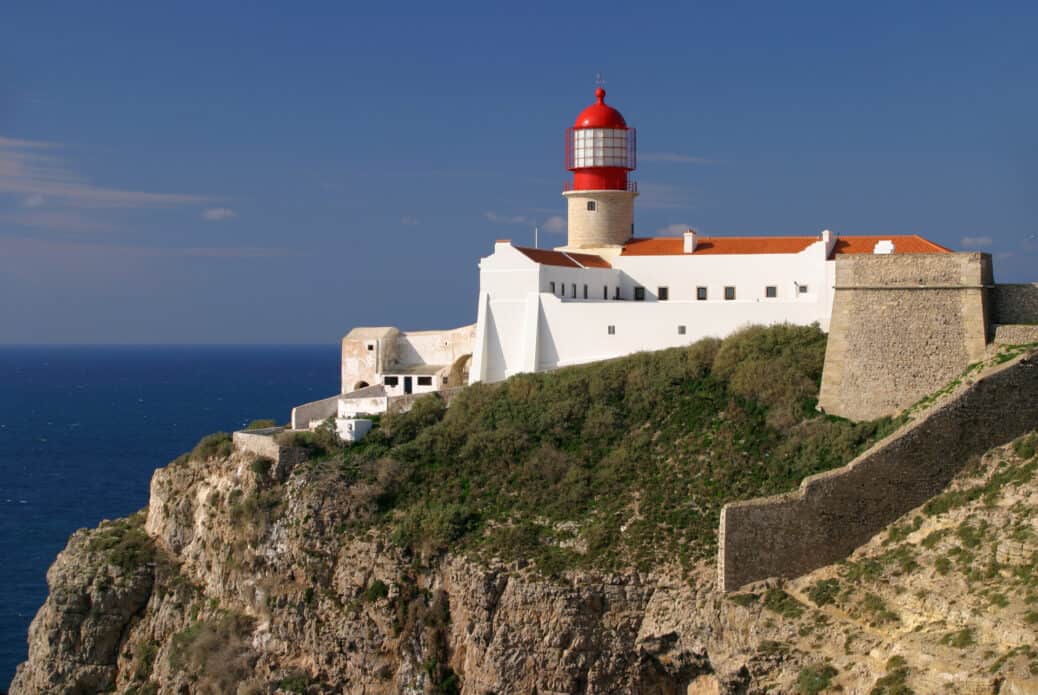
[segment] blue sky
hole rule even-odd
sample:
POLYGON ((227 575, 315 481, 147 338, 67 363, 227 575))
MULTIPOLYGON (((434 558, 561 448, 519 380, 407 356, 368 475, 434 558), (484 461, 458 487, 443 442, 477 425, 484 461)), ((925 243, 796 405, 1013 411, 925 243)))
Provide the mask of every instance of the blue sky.
POLYGON ((637 229, 642 236, 690 224, 706 234, 918 233, 950 247, 992 252, 998 281, 1038 281, 1038 47, 1038 6, 1033 3, 686 3, 650 6, 632 3, 392 4, 393 14, 359 15, 353 3, 54 3, 5 1, 0 42, 0 343, 332 342, 353 325, 396 325, 407 330, 449 327, 474 321, 478 261, 501 236, 530 244, 534 224, 542 226, 541 245, 559 244, 564 130, 592 99, 596 72, 604 74, 609 101, 639 130, 637 229))

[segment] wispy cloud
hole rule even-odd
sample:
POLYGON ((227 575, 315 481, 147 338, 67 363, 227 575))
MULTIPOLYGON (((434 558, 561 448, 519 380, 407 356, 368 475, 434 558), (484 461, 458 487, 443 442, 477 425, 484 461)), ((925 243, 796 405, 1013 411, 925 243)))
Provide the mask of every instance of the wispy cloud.
POLYGON ((0 237, 0 255, 11 257, 24 257, 41 256, 48 258, 63 254, 71 254, 77 257, 94 256, 109 258, 129 257, 134 258, 191 257, 239 259, 274 258, 309 255, 306 250, 296 248, 248 246, 240 247, 162 247, 138 245, 53 241, 20 237, 0 237))
POLYGON ((654 235, 657 236, 676 236, 681 235, 691 227, 690 225, 682 223, 676 223, 674 224, 670 224, 657 230, 654 235))
POLYGON ((93 219, 76 210, 44 210, 30 207, 30 209, 8 214, 0 214, 0 222, 4 222, 12 225, 50 231, 91 232, 110 232, 116 228, 110 223, 93 219))
POLYGON ((979 236, 973 237, 969 236, 965 236, 960 239, 960 245, 964 248, 973 249, 990 247, 993 243, 992 237, 986 236, 979 236))
POLYGON ((233 210, 225 207, 208 208, 200 214, 202 219, 208 221, 220 221, 237 218, 238 214, 233 210))
POLYGON ((527 216, 521 215, 512 216, 502 215, 488 210, 484 215, 486 219, 492 222, 502 224, 529 224, 530 220, 527 216))
POLYGON ((706 158, 671 152, 647 152, 638 154, 638 158, 643 161, 650 162, 655 162, 681 164, 706 165, 716 164, 716 161, 706 158))
POLYGON ((46 200, 53 200, 62 204, 88 208, 159 208, 198 204, 214 201, 213 197, 190 194, 146 192, 94 185, 70 169, 57 153, 63 148, 58 143, 16 139, 0 136, 0 193, 24 196, 23 205, 33 201, 39 206, 46 200))
POLYGON ((564 233, 567 229, 566 219, 561 216, 556 215, 548 218, 543 224, 541 228, 550 233, 564 233))
POLYGON ((418 218, 409 215, 401 216, 400 223, 403 225, 408 226, 412 226, 420 224, 418 218))
POLYGON ((675 210, 680 209, 691 209, 695 207, 691 202, 696 192, 691 189, 670 184, 645 182, 639 182, 639 193, 638 206, 647 209, 675 210))

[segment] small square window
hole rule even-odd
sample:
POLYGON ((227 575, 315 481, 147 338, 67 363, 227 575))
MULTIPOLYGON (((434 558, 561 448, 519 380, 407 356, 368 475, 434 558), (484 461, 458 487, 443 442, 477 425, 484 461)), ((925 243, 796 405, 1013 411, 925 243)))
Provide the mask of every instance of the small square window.
POLYGON ((449 383, 449 378, 448 376, 444 376, 443 375, 442 380, 443 385, 448 385, 449 383))
POLYGON ((596 209, 596 202, 594 201, 588 201, 587 204, 587 211, 595 211, 596 209))
POLYGON ((368 351, 373 351, 374 349, 374 344, 369 343, 367 346, 366 345, 368 351))
POLYGON ((736 291, 734 286, 726 286, 724 289, 724 296, 725 300, 734 300, 736 297, 736 291))
POLYGON ((686 335, 686 326, 684 325, 680 325, 677 327, 678 331, 677 331, 679 335, 686 335))
POLYGON ((669 298, 669 287, 658 287, 657 293, 657 297, 659 301, 667 301, 669 298))
POLYGON ((607 334, 610 335, 615 335, 615 325, 608 325, 607 330, 607 334))
POLYGON ((399 383, 399 378, 396 376, 387 376, 383 378, 383 384, 387 386, 396 387, 399 383))
POLYGON ((644 301, 645 297, 645 287, 634 287, 634 301, 644 301))
POLYGON ((707 287, 699 286, 696 291, 696 296, 699 301, 707 300, 708 296, 707 287))
POLYGON ((765 298, 777 298, 777 286, 766 286, 765 291, 765 298))
POLYGON ((800 294, 804 294, 808 293, 808 285, 799 285, 798 288, 800 294))

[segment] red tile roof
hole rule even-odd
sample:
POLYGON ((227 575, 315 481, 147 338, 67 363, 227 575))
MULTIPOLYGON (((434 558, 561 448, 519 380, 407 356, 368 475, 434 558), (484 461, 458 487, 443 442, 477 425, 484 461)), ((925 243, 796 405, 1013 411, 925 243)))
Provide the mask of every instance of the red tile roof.
POLYGON ((855 236, 839 237, 834 249, 834 254, 871 254, 879 241, 891 241, 894 246, 894 253, 947 253, 951 250, 917 235, 899 235, 895 236, 855 236))
MULTIPOLYGON (((787 254, 798 253, 820 239, 816 237, 707 237, 698 237, 694 255, 747 254, 787 254)), ((621 255, 627 256, 658 255, 683 255, 683 237, 658 237, 654 238, 633 239, 625 245, 621 255)))
POLYGON ((591 268, 611 268, 610 264, 600 256, 581 253, 564 252, 524 247, 514 247, 519 251, 535 262, 544 265, 578 268, 582 267, 591 268))
MULTIPOLYGON (((760 236, 750 237, 709 237, 699 236, 694 255, 773 254, 791 254, 801 252, 813 243, 820 241, 818 236, 779 237, 760 236)), ((833 254, 872 253, 877 242, 887 240, 894 244, 894 253, 944 253, 950 250, 916 235, 897 235, 893 236, 854 236, 838 237, 833 254)), ((622 256, 683 255, 683 237, 656 237, 650 238, 633 239, 624 246, 622 256)))

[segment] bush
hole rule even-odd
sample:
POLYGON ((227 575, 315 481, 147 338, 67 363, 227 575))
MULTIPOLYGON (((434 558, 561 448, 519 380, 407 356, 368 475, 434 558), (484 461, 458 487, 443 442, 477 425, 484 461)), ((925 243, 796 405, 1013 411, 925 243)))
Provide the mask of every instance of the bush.
POLYGON ((254 627, 251 619, 237 614, 225 613, 211 619, 197 621, 172 637, 168 658, 170 669, 175 673, 186 673, 194 679, 196 692, 234 692, 237 685, 251 676, 256 657, 249 645, 248 637, 254 627))
POLYGON ((834 603, 839 591, 840 585, 838 580, 834 579, 818 580, 807 592, 808 598, 818 606, 821 606, 834 603))
POLYGON ((264 457, 259 457, 250 464, 250 469, 256 476, 259 480, 266 480, 269 476, 273 463, 271 459, 264 457))
POLYGON ((194 448, 190 455, 190 459, 198 461, 205 461, 214 458, 224 458, 229 456, 233 451, 232 435, 225 432, 218 432, 203 437, 194 448))
POLYGON ((87 546, 90 551, 102 554, 107 562, 125 571, 133 571, 154 560, 155 556, 155 548, 154 543, 144 530, 146 512, 142 510, 124 519, 102 522, 100 526, 92 532, 87 546))
POLYGON ((804 606, 782 590, 777 588, 771 588, 766 593, 764 599, 764 606, 773 611, 786 618, 795 619, 800 617, 804 610, 804 606))
POLYGON ((277 422, 273 419, 254 419, 248 423, 245 429, 248 430, 265 429, 277 427, 277 422))
POLYGON ((379 599, 388 597, 389 588, 383 581, 376 579, 366 589, 364 593, 364 600, 368 602, 373 602, 379 599))
POLYGON ((803 695, 816 695, 829 687, 832 679, 838 672, 834 667, 829 664, 822 664, 804 667, 800 672, 796 684, 796 692, 803 695))

